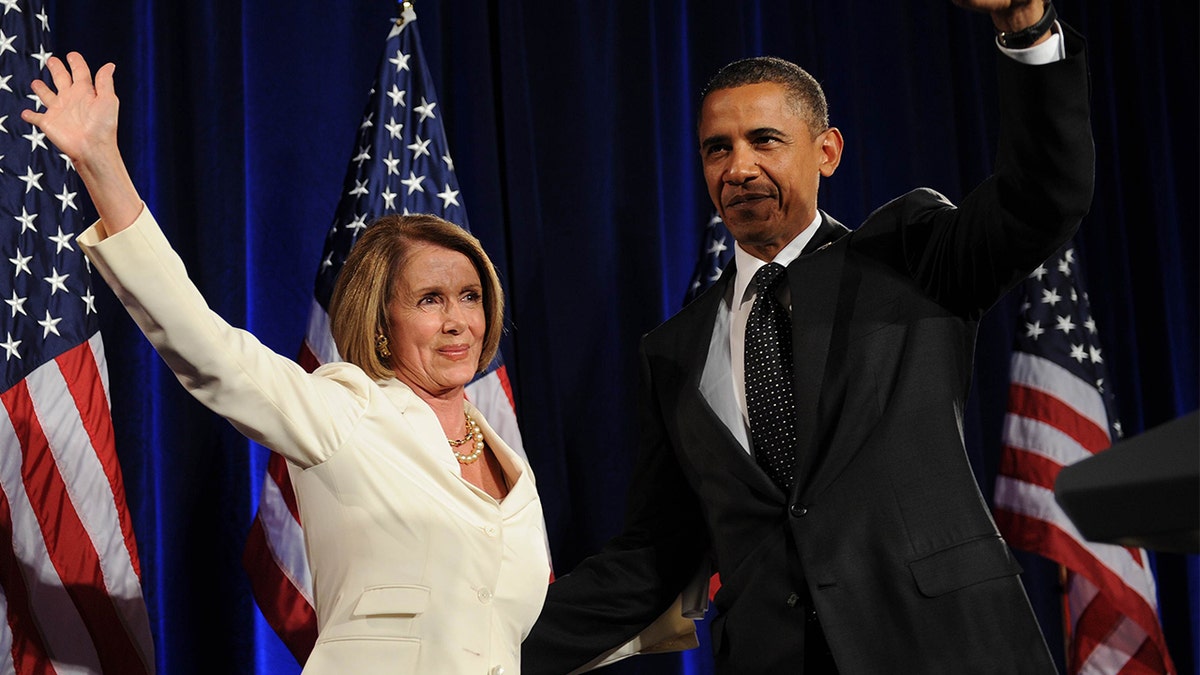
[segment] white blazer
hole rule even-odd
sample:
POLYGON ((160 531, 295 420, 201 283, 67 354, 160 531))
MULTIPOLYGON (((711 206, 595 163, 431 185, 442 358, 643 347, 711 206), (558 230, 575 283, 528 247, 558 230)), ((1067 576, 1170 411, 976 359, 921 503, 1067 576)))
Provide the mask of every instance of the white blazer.
POLYGON ((399 380, 372 381, 361 369, 347 363, 330 363, 309 374, 290 359, 272 352, 250 334, 231 326, 209 309, 147 208, 130 228, 99 242, 94 226, 78 238, 82 247, 153 345, 189 392, 252 439, 287 458, 299 505, 314 588, 319 637, 303 674, 519 674, 520 645, 541 609, 550 575, 541 507, 530 467, 496 435, 473 407, 467 405, 499 459, 511 491, 499 502, 463 479, 433 410, 399 380))

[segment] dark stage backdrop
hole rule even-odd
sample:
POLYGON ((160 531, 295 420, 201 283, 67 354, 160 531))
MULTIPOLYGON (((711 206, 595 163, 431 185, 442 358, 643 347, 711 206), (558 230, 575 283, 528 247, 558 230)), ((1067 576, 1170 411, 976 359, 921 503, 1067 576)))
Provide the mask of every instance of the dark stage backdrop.
MULTIPOLYGON (((938 0, 884 4, 875 0, 534 2, 530 0, 418 0, 418 21, 473 230, 498 262, 511 302, 505 349, 526 446, 539 479, 557 571, 564 573, 618 529, 635 444, 634 407, 638 338, 681 306, 710 210, 702 185, 694 135, 697 92, 709 74, 733 58, 772 53, 805 65, 826 86, 833 120, 848 140, 841 168, 821 189, 821 206, 849 225, 913 185, 931 186, 955 200, 989 172, 995 135, 994 49, 989 20, 938 0)), ((388 0, 325 2, 108 0, 101 2, 49 2, 57 52, 80 50, 95 64, 115 61, 123 148, 137 183, 214 309, 282 353, 295 354, 301 340, 316 266, 395 4, 388 0)), ((1060 16, 1090 37, 1098 182, 1094 204, 1078 242, 1124 430, 1133 434, 1197 409, 1197 30, 1197 5, 1192 0, 1118 3, 1059 0, 1060 16)), ((296 673, 299 669, 258 617, 239 558, 259 493, 265 456, 187 396, 105 289, 101 302, 118 445, 140 550, 160 674, 296 673)), ((992 492, 1016 307, 1010 297, 982 325, 967 440, 986 497, 992 492)), ((1197 557, 1158 554, 1160 600, 1172 655, 1182 674, 1197 672, 1197 557)), ((613 673, 710 672, 706 647, 686 655, 636 659, 610 668, 613 673)), ((1028 559, 1026 579, 1035 598, 1053 589, 1054 570, 1028 559)), ((1062 639, 1057 619, 1042 619, 1051 645, 1062 639)), ((1045 618, 1057 608, 1039 600, 1045 618)))

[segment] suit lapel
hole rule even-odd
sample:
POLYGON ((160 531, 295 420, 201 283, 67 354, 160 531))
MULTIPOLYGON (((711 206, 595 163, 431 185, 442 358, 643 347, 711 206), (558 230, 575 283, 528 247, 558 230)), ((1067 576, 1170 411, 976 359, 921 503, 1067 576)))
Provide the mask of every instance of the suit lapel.
POLYGON ((786 497, 761 469, 747 450, 729 429, 702 393, 701 382, 716 328, 716 315, 729 290, 735 276, 735 266, 732 259, 718 281, 685 309, 685 313, 676 316, 681 321, 677 328, 681 341, 678 353, 684 361, 682 370, 687 379, 681 391, 685 392, 681 410, 696 410, 698 414, 688 416, 699 428, 701 437, 715 440, 698 449, 684 448, 685 452, 703 451, 727 470, 762 493, 776 495, 781 503, 786 497))
POLYGON ((820 229, 803 253, 788 268, 789 289, 791 294, 795 401, 797 408, 797 462, 793 493, 797 493, 812 483, 813 471, 819 452, 816 435, 818 408, 838 299, 845 253, 844 246, 831 246, 847 232, 846 228, 823 212, 820 229))

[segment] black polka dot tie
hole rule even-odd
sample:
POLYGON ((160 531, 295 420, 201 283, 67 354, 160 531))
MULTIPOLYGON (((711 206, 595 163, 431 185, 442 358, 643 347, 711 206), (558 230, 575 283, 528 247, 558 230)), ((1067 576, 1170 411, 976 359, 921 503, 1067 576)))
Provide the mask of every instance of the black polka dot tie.
POLYGON ((788 313, 778 299, 776 289, 785 278, 785 268, 777 263, 769 263, 758 270, 751 282, 758 290, 747 321, 745 340, 745 391, 755 458, 770 478, 786 492, 790 490, 794 470, 796 433, 794 396, 792 382, 791 326, 788 313))

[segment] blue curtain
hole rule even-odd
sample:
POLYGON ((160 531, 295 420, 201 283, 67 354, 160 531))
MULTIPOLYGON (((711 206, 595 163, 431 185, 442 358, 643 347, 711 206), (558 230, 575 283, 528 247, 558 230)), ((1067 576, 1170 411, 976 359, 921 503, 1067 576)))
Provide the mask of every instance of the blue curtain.
MULTIPOLYGON (((535 2, 528 0, 418 0, 416 9, 472 228, 495 258, 510 296, 509 330, 503 347, 512 377, 521 426, 543 497, 557 571, 564 573, 618 530, 635 442, 633 405, 638 337, 677 310, 686 291, 710 208, 701 180, 694 132, 698 88, 717 67, 735 58, 772 53, 805 65, 823 84, 847 145, 841 168, 821 189, 821 206, 850 225, 910 186, 926 185, 956 199, 989 173, 996 132, 994 61, 990 21, 943 2, 881 3, 868 0, 535 2)), ((58 54, 78 49, 94 64, 116 62, 123 150, 136 182, 214 309, 282 353, 296 353, 309 307, 313 279, 377 60, 397 5, 388 0, 338 2, 110 0, 97 3, 48 1, 58 54)), ((1096 198, 1078 241, 1124 429, 1134 434, 1197 409, 1198 180, 1196 2, 1090 3, 1058 0, 1060 16, 1089 36, 1098 163, 1096 198)), ((100 298, 118 444, 136 529, 160 673, 296 673, 299 669, 258 617, 239 558, 263 477, 264 454, 187 396, 105 289, 100 298)), ((1016 306, 1006 298, 982 325, 967 439, 985 496, 992 493, 1016 306)), ((1164 626, 1180 673, 1197 673, 1197 556, 1155 554, 1164 626)), ((1025 574, 1051 644, 1061 643, 1052 567, 1031 558, 1025 574)), ((629 660, 609 673, 710 673, 705 647, 690 654, 629 660)))

